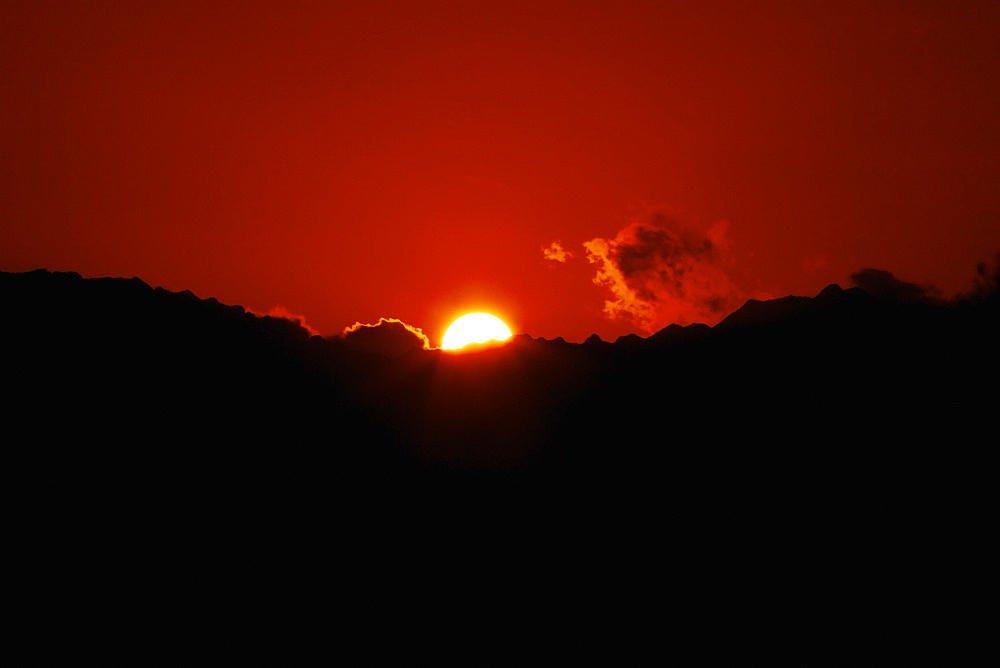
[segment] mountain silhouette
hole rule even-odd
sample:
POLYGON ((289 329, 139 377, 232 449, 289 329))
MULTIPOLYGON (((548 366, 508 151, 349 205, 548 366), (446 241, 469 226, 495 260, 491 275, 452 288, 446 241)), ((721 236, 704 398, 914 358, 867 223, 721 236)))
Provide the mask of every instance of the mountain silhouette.
POLYGON ((646 642, 623 648, 624 639, 663 626, 714 643, 701 658, 726 655, 734 647, 712 637, 711 628, 733 628, 732 641, 764 643, 766 629, 782 628, 781 649, 810 662, 853 658, 876 631, 897 638, 917 633, 920 651, 947 657, 953 632, 986 622, 975 613, 991 562, 986 545, 994 509, 999 311, 994 297, 935 303, 895 301, 832 285, 816 296, 749 302, 714 327, 672 325, 647 338, 630 335, 610 344, 593 335, 582 344, 520 336, 464 354, 425 349, 401 325, 355 338, 312 336, 296 323, 130 280, 41 271, 0 275, 3 314, 5 532, 9 546, 9 606, 18 616, 12 660, 25 665, 81 656, 176 662, 196 651, 208 663, 323 655, 368 662, 468 657, 460 648, 477 646, 484 661, 515 661, 537 643, 540 661, 586 656, 626 659, 646 642))

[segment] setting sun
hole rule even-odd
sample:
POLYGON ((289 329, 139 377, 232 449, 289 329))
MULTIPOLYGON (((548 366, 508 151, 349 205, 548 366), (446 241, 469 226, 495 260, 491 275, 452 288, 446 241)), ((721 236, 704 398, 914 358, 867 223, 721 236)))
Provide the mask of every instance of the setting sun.
POLYGON ((442 348, 452 350, 461 348, 471 343, 482 343, 493 340, 504 341, 512 336, 512 332, 503 321, 492 315, 485 313, 470 313, 459 318, 450 325, 443 338, 442 348))

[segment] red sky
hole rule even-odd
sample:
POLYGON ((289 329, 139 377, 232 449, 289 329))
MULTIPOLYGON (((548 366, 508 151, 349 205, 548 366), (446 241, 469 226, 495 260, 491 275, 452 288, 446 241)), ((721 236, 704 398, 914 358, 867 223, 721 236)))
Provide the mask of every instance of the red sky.
POLYGON ((281 305, 326 335, 389 316, 421 328, 438 344, 449 319, 471 309, 495 312, 516 332, 580 342, 593 331, 607 339, 660 326, 680 311, 671 299, 701 299, 721 288, 720 305, 757 295, 812 294, 866 266, 952 294, 970 287, 976 265, 1000 249, 1000 2, 383 2, 48 2, 3 0, 0 18, 0 271, 73 270, 87 276, 138 276, 150 283, 264 311, 281 305), (597 284, 605 259, 630 271, 624 298, 608 274, 597 284), (554 240, 573 255, 564 263, 544 257, 554 240), (622 311, 632 298, 641 300, 639 310, 622 311))

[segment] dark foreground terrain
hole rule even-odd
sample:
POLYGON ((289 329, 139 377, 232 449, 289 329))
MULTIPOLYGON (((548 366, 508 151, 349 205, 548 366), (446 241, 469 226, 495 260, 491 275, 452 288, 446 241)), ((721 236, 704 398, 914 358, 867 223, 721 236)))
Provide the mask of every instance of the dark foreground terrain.
POLYGON ((999 312, 996 286, 953 302, 895 298, 831 286, 818 296, 749 303, 717 326, 669 327, 654 336, 572 344, 524 337, 462 355, 424 349, 404 328, 388 323, 341 337, 312 337, 295 323, 125 279, 82 279, 76 274, 39 272, 0 275, 2 319, 4 607, 12 617, 3 651, 13 665, 61 664, 87 658, 132 665, 351 663, 553 664, 584 660, 617 665, 646 660, 704 664, 733 659, 822 663, 950 662, 978 650, 994 629, 999 312))

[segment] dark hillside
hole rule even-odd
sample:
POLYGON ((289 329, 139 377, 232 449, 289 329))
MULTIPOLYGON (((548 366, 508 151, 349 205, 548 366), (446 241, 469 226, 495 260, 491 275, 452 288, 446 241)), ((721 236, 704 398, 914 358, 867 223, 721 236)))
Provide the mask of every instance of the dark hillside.
POLYGON ((992 293, 956 303, 902 303, 832 286, 817 296, 748 303, 717 326, 669 327, 652 337, 576 344, 517 336, 507 344, 458 355, 422 349, 398 330, 366 331, 363 339, 313 337, 294 323, 126 279, 96 279, 39 271, 0 275, 0 366, 4 383, 4 528, 9 541, 8 600, 21 621, 17 664, 45 664, 70 655, 174 663, 204 643, 206 663, 323 654, 326 642, 337 642, 340 657, 425 660, 458 651, 465 640, 490 649, 482 658, 518 660, 522 648, 543 640, 551 660, 583 655, 628 657, 620 642, 634 632, 652 643, 664 627, 713 644, 708 654, 728 653, 712 629, 808 660, 845 659, 879 632, 947 657, 947 639, 984 621, 972 612, 985 596, 995 504, 998 309, 992 293))

